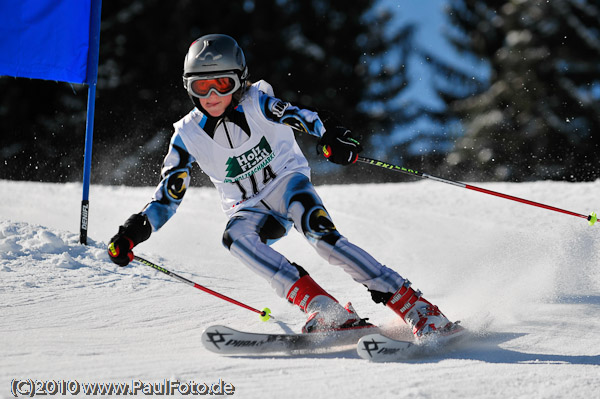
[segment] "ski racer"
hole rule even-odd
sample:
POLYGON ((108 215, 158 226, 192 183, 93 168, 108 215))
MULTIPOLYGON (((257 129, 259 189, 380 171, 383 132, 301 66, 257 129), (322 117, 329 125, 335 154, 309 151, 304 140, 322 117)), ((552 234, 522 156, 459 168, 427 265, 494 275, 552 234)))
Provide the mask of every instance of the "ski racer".
POLYGON ((192 163, 196 162, 209 177, 219 193, 223 210, 228 218, 221 242, 234 257, 268 281, 277 294, 309 315, 302 332, 315 332, 372 326, 359 316, 349 302, 345 307, 313 280, 306 269, 290 261, 269 245, 285 236, 292 226, 302 234, 319 255, 331 264, 338 265, 357 282, 366 286, 374 302, 383 304, 400 316, 411 328, 417 338, 449 329, 453 325, 436 306, 429 302, 394 270, 383 265, 362 249, 352 243, 338 231, 310 180, 310 168, 293 135, 298 131, 313 135, 318 141, 318 147, 330 162, 345 165, 355 163, 362 147, 348 129, 326 121, 325 125, 317 113, 297 107, 275 97, 271 86, 263 80, 254 83, 248 82, 248 69, 243 51, 232 37, 221 34, 209 34, 199 38, 191 44, 184 61, 183 84, 195 108, 175 124, 170 146, 162 167, 161 180, 150 203, 140 212, 129 217, 110 240, 108 251, 111 260, 119 266, 126 266, 133 258, 133 247, 147 239, 174 215, 183 198, 189 183, 192 163))

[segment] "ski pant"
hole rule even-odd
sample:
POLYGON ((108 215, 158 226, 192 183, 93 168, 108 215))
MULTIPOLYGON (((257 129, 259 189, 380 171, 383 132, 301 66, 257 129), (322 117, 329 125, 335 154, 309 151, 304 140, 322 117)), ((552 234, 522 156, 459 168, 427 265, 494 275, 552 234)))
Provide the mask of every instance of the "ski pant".
POLYGON ((366 286, 369 291, 388 294, 396 292, 404 283, 404 279, 395 271, 381 264, 365 251, 350 242, 338 232, 333 223, 314 187, 304 174, 291 174, 283 178, 271 192, 267 194, 259 204, 250 208, 245 208, 234 214, 227 224, 223 237, 223 245, 237 258, 252 270, 268 280, 279 296, 285 298, 293 284, 305 273, 304 269, 293 264, 269 245, 286 235, 292 225, 303 235, 321 257, 331 264, 340 266, 357 282, 366 286))

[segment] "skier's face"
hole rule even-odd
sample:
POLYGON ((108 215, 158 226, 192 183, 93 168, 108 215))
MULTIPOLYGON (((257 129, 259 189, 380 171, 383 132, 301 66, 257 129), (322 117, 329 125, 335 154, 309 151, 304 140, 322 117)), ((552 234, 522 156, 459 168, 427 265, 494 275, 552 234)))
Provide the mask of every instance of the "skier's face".
POLYGON ((222 115, 230 104, 232 100, 232 94, 225 96, 219 96, 213 91, 209 97, 199 99, 201 106, 208 112, 210 116, 214 117, 218 117, 222 115))

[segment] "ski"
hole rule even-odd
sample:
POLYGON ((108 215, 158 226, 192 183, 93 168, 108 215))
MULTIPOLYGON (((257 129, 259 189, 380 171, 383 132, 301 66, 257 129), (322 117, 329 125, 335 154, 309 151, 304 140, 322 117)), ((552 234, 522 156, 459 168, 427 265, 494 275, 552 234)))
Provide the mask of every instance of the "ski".
POLYGON ((360 357, 367 360, 376 361, 391 361, 406 360, 416 355, 420 349, 418 344, 412 341, 393 339, 381 334, 371 334, 361 337, 357 345, 357 352, 360 357))
POLYGON ((226 355, 258 355, 270 353, 291 353, 299 351, 307 351, 322 350, 341 345, 355 344, 361 336, 380 330, 376 327, 370 327, 318 333, 263 333, 240 331, 223 325, 214 325, 205 329, 201 337, 203 346, 208 350, 215 353, 226 355))
POLYGON ((468 335, 467 330, 455 323, 453 323, 452 327, 445 332, 428 336, 419 341, 397 340, 379 333, 365 335, 359 339, 356 350, 359 356, 364 359, 377 362, 384 362, 388 361, 392 362, 403 361, 430 355, 438 354, 448 349, 454 344, 462 340, 468 335))

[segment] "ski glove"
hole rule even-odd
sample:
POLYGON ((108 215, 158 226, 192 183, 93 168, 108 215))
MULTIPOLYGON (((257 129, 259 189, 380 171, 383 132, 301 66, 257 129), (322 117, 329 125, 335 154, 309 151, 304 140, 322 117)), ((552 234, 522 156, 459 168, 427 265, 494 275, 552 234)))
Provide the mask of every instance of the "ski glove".
POLYGON ((330 161, 337 164, 346 165, 357 162, 358 155, 363 149, 361 145, 356 139, 352 138, 350 130, 341 126, 335 126, 327 129, 319 141, 318 147, 325 157, 330 161))
POLYGON ((120 226, 117 234, 111 238, 108 248, 108 254, 111 260, 116 264, 120 266, 126 266, 135 258, 132 250, 134 246, 146 240, 150 237, 152 229, 150 224, 146 215, 139 214, 135 214, 128 218, 124 225, 120 226))

